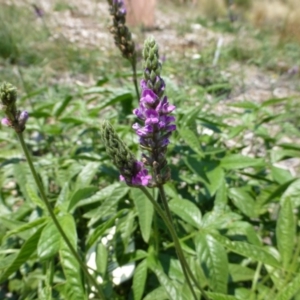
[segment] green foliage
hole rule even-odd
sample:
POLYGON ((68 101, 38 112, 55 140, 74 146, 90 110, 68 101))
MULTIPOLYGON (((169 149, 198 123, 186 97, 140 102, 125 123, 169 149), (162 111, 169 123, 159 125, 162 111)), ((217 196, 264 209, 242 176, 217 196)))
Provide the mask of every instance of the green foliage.
MULTIPOLYGON (((299 96, 276 97, 256 102, 246 98, 240 101, 230 98, 244 83, 239 73, 236 82, 226 75, 227 67, 235 63, 274 71, 274 76, 279 73, 277 61, 284 59, 289 64, 299 64, 299 45, 286 44, 275 47, 271 53, 265 33, 250 32, 258 47, 249 48, 236 39, 235 43, 223 46, 217 66, 212 66, 216 45, 210 43, 202 49, 201 57, 192 60, 188 55, 168 56, 164 66, 168 99, 176 105, 177 131, 168 149, 167 158, 171 168, 171 181, 164 186, 174 225, 187 261, 200 284, 210 299, 298 299, 300 287, 300 246, 299 223, 300 190, 299 165, 291 169, 291 163, 300 159, 299 96)), ((0 61, 3 78, 18 83, 21 107, 29 110, 30 116, 24 135, 46 194, 56 215, 68 238, 103 290, 107 299, 160 299, 189 300, 194 298, 185 279, 169 231, 141 190, 129 188, 119 180, 119 173, 106 153, 100 139, 99 126, 101 120, 110 120, 118 133, 133 152, 139 154, 137 140, 131 128, 133 122, 132 105, 137 103, 126 64, 108 52, 100 53, 98 49, 80 48, 60 39, 55 43, 49 43, 49 32, 43 27, 31 28, 33 17, 29 10, 5 6, 0 12, 0 61), (46 65, 57 73, 67 71, 73 74, 91 74, 99 79, 94 83, 68 85, 58 81, 50 84, 51 72, 47 74, 46 65), (122 275, 117 273, 126 268, 134 270, 122 275), (15 77, 15 68, 19 69, 22 79, 15 77), (29 28, 24 25, 26 16, 29 28)), ((95 299, 86 277, 61 237, 49 215, 13 132, 2 125, 0 132, 0 212, 0 299, 95 299)), ((245 28, 221 19, 212 24, 202 19, 200 24, 222 32, 238 34, 245 28)), ((69 4, 58 2, 54 5, 57 12, 69 10, 69 4)), ((159 205, 162 201, 156 191, 150 191, 159 205)), ((181 30, 183 35, 190 30, 188 24, 181 30)), ((195 288, 198 299, 201 293, 195 288)))

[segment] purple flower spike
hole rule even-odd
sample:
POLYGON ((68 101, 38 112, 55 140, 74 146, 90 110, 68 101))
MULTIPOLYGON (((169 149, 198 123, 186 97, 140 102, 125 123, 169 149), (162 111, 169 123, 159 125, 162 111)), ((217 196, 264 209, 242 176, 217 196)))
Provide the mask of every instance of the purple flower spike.
MULTIPOLYGON (((152 38, 146 40, 143 53, 144 59, 144 78, 140 83, 142 91, 139 107, 132 112, 144 123, 140 125, 137 123, 132 126, 139 138, 139 141, 142 148, 149 151, 149 155, 143 154, 143 162, 147 165, 153 168, 154 175, 152 184, 148 184, 148 186, 156 186, 164 184, 170 177, 165 155, 168 144, 170 143, 169 138, 172 132, 176 130, 175 117, 170 114, 175 110, 175 106, 169 104, 168 99, 164 94, 165 90, 165 81, 160 77, 161 65, 158 59, 158 47, 154 39, 152 38)), ((138 173, 135 178, 141 185, 149 181, 148 176, 149 176, 145 169, 138 173)))

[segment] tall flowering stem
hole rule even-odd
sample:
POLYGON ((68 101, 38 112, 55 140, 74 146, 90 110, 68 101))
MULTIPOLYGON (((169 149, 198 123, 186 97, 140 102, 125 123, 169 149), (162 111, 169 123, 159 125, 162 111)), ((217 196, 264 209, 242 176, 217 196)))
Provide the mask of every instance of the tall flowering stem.
POLYGON ((116 46, 119 48, 124 58, 128 59, 131 64, 133 72, 133 81, 135 88, 138 99, 140 97, 137 80, 137 75, 136 68, 137 58, 134 41, 132 39, 132 35, 130 31, 126 25, 126 9, 123 0, 107 0, 110 7, 110 13, 112 17, 112 23, 113 23, 110 27, 110 31, 114 38, 116 46))
POLYGON ((163 186, 170 178, 170 171, 167 162, 166 155, 167 147, 170 142, 169 138, 175 129, 176 131, 175 118, 171 113, 175 110, 175 106, 169 103, 165 91, 165 83, 161 76, 162 65, 159 59, 158 46, 154 38, 152 37, 145 41, 143 53, 144 65, 144 78, 141 82, 142 93, 139 105, 133 112, 141 122, 135 123, 133 127, 139 137, 140 146, 144 150, 142 162, 152 170, 153 176, 152 181, 148 183, 148 187, 158 187, 163 208, 163 211, 160 206, 151 196, 145 187, 141 187, 141 189, 152 203, 158 213, 162 218, 170 232, 183 272, 194 298, 197 299, 191 280, 197 286, 205 299, 209 299, 198 281, 193 274, 185 258, 175 229, 163 186))
POLYGON ((6 126, 12 127, 15 130, 28 163, 33 177, 39 190, 41 197, 52 220, 67 246, 68 246, 70 251, 77 261, 90 282, 96 289, 97 296, 101 299, 106 299, 105 295, 101 288, 93 276, 89 272, 86 266, 82 261, 79 255, 68 238, 56 217, 54 212, 44 190, 44 188, 36 171, 30 154, 24 140, 23 133, 25 129, 25 124, 28 119, 28 114, 26 111, 20 112, 17 108, 16 102, 17 100, 17 91, 15 87, 8 83, 3 83, 0 87, 0 101, 1 105, 6 117, 2 119, 1 123, 6 126))

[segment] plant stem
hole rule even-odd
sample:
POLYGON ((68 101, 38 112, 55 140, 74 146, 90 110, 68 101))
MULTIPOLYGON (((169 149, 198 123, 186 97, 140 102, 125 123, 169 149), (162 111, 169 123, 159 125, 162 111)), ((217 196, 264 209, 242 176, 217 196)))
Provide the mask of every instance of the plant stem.
POLYGON ((162 202, 164 208, 171 227, 172 227, 174 238, 173 237, 175 247, 179 257, 181 257, 182 261, 182 263, 186 268, 186 270, 193 281, 203 295, 205 299, 209 299, 205 292, 192 272, 184 256, 184 254, 180 245, 180 242, 176 232, 173 225, 173 222, 170 209, 167 201, 164 189, 162 185, 158 186, 162 202))
POLYGON ((45 193, 43 186, 37 174, 34 166, 29 152, 23 137, 23 134, 17 132, 18 137, 30 168, 32 174, 35 181, 37 185, 42 199, 47 209, 49 214, 58 230, 64 241, 67 245, 70 251, 77 261, 84 272, 86 276, 94 287, 96 288, 98 297, 101 299, 106 299, 104 293, 93 276, 89 273, 87 267, 82 261, 79 255, 69 240, 67 236, 63 230, 54 213, 45 193))
POLYGON ((203 296, 206 300, 209 300, 209 298, 192 273, 185 259, 175 230, 173 226, 172 221, 170 218, 169 220, 168 213, 171 218, 170 209, 169 211, 168 207, 166 213, 153 198, 149 192, 145 187, 140 187, 140 188, 151 202, 157 212, 163 220, 167 227, 170 232, 171 236, 173 240, 176 251, 186 279, 195 299, 197 299, 197 296, 196 296, 189 278, 188 274, 188 272, 191 277, 201 292, 203 296))
POLYGON ((132 59, 134 60, 131 60, 132 69, 133 73, 133 82, 135 87, 136 93, 138 100, 140 99, 140 95, 138 85, 137 79, 136 64, 136 58, 132 59))

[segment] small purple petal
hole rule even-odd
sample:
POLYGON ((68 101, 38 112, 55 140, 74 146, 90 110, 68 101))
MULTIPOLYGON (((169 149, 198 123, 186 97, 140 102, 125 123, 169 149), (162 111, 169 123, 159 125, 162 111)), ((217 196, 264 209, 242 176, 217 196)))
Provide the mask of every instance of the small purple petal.
POLYGON ((152 105, 156 103, 158 99, 157 95, 151 90, 149 89, 145 89, 147 90, 143 90, 142 95, 142 97, 140 101, 143 103, 150 105, 152 105))
POLYGON ((136 130, 140 129, 141 127, 138 123, 134 123, 132 126, 133 129, 136 130))
POLYGON ((143 119, 144 119, 144 114, 142 109, 137 109, 139 108, 135 109, 134 108, 133 112, 138 118, 143 119))
POLYGON ((137 130, 136 131, 136 132, 138 135, 143 137, 144 136, 146 137, 153 132, 153 127, 151 125, 147 125, 137 130))
POLYGON ((134 185, 138 185, 147 186, 149 181, 151 180, 152 176, 150 175, 148 175, 148 171, 146 169, 142 169, 136 176, 132 178, 132 184, 134 185))
POLYGON ((147 89, 147 84, 146 80, 142 79, 144 80, 141 80, 140 85, 142 89, 143 90, 147 89))
POLYGON ((162 147, 163 147, 167 146, 170 142, 168 138, 164 138, 160 141, 159 145, 162 147))
POLYGON ((170 125, 166 127, 166 131, 169 132, 177 130, 176 129, 176 125, 170 125))
POLYGON ((1 120, 1 124, 4 126, 11 126, 11 123, 9 119, 8 118, 4 118, 1 120))
POLYGON ((149 109, 145 111, 146 118, 146 122, 144 122, 148 125, 153 124, 155 124, 159 122, 159 116, 157 112, 153 109, 149 109))

